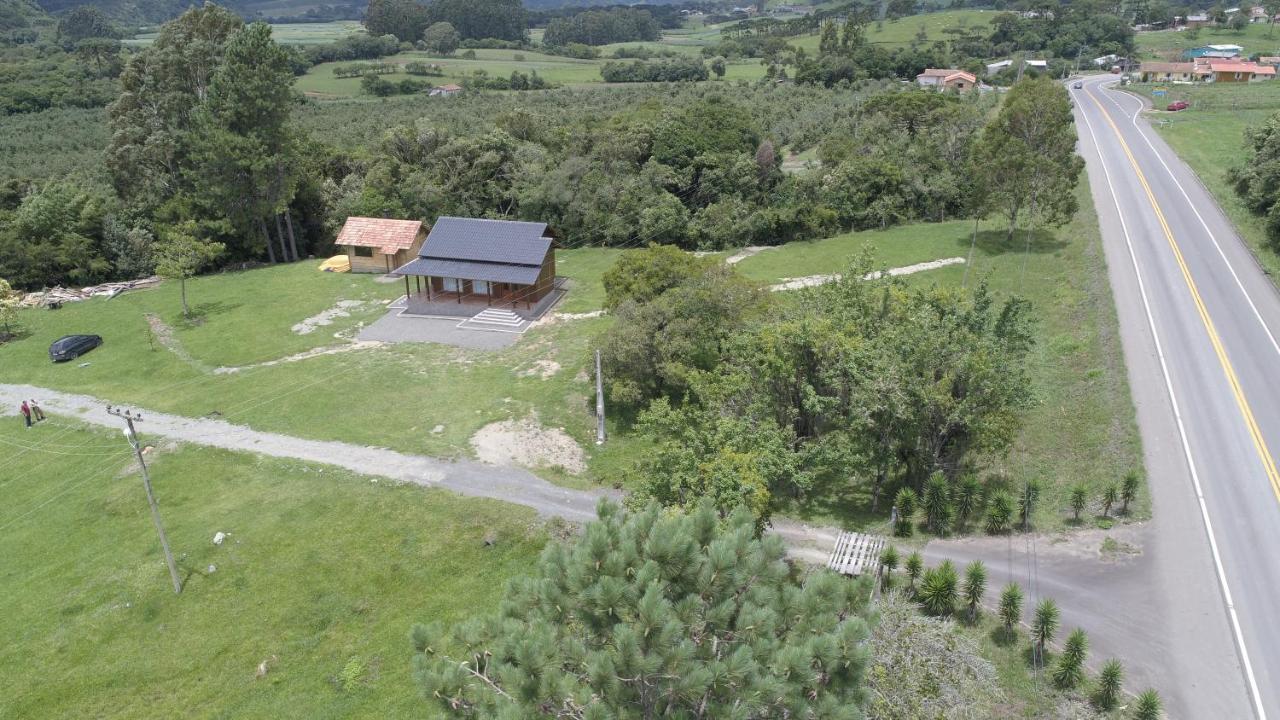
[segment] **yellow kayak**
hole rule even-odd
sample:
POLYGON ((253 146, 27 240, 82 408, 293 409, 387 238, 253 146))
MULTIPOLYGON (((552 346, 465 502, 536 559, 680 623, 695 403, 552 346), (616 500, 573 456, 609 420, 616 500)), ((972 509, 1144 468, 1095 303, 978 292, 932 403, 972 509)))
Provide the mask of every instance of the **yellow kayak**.
POLYGON ((334 256, 324 261, 319 267, 320 271, 328 272, 345 273, 350 271, 350 259, 346 254, 334 256))

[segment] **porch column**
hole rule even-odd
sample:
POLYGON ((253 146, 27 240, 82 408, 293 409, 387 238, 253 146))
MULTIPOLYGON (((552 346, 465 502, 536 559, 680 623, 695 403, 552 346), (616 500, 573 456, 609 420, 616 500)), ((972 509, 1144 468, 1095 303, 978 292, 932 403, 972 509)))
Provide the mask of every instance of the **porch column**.
POLYGON ((407 275, 404 275, 404 279, 406 290, 406 307, 411 297, 409 281, 407 275))
POLYGON ((432 285, 432 277, 427 275, 426 280, 428 300, 433 302, 432 285))

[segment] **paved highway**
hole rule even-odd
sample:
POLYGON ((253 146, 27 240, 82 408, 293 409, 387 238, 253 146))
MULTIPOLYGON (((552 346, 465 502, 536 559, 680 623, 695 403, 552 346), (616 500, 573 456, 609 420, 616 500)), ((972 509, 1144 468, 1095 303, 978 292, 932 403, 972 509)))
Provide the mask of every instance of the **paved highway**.
MULTIPOLYGON (((1081 148, 1098 212, 1150 482, 1156 520, 1146 532, 1143 563, 1135 572, 1149 592, 1149 612, 1162 637, 1146 637, 1148 657, 1124 657, 1139 669, 1135 676, 1160 688, 1176 718, 1280 718, 1280 504, 1280 477, 1273 454, 1280 446, 1280 297, 1199 181, 1140 116, 1141 100, 1108 87, 1115 77, 1090 77, 1072 93, 1081 148)), ((1116 607, 1116 614, 1132 613, 1135 609, 1116 607)))

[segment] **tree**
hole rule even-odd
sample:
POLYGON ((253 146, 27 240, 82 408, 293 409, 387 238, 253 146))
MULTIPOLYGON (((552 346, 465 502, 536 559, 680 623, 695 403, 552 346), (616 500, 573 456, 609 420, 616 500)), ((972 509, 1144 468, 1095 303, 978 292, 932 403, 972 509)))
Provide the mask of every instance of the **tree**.
POLYGON ((1009 91, 997 117, 985 128, 973 151, 975 182, 982 205, 989 210, 999 210, 1008 220, 1008 238, 1011 242, 1020 217, 1030 217, 1027 240, 1029 248, 1032 228, 1039 223, 1056 226, 1066 222, 1074 215, 1077 206, 1074 190, 1084 163, 1075 151, 1076 136, 1070 101, 1065 87, 1047 77, 1022 79, 1009 91))
POLYGON ((12 326, 17 320, 17 304, 21 294, 13 290, 9 283, 0 277, 0 322, 3 326, 6 338, 12 335, 12 326))
POLYGON ((1104 488, 1102 496, 1103 516, 1108 518, 1111 509, 1117 500, 1118 492, 1117 486, 1113 483, 1110 483, 1104 488))
POLYGON ((75 54, 87 65, 92 65, 98 75, 105 77, 115 77, 120 73, 122 44, 119 40, 111 38, 94 37, 85 39, 75 43, 75 54))
POLYGON ((945 534, 949 522, 949 518, 952 512, 948 483, 941 472, 936 472, 931 475, 926 483, 923 503, 926 515, 926 522, 932 531, 939 534, 945 534))
POLYGON ((918 551, 913 551, 908 557, 905 564, 905 569, 909 578, 909 592, 914 592, 916 583, 920 577, 923 570, 923 559, 918 551))
POLYGON ((948 616, 953 613, 957 596, 957 588, 958 580, 956 571, 950 560, 944 560, 942 564, 935 568, 925 571, 917 595, 919 601, 928 613, 938 616, 948 616))
POLYGON ((1081 629, 1077 628, 1070 633, 1064 645, 1064 649, 1053 670, 1053 679, 1055 686, 1062 690, 1071 690, 1078 686, 1084 678, 1083 666, 1087 656, 1088 646, 1087 634, 1081 629))
POLYGON ((426 6, 414 0, 370 0, 363 19, 363 24, 370 35, 375 36, 394 35, 400 42, 413 42, 423 37, 423 33, 432 22, 431 16, 426 6))
POLYGON ((754 520, 741 512, 724 523, 706 505, 688 514, 669 514, 655 506, 625 514, 606 501, 576 543, 548 545, 531 577, 509 582, 499 612, 446 628, 437 623, 412 628, 415 676, 425 698, 446 716, 471 718, 630 717, 862 717, 864 672, 868 661, 867 580, 852 582, 823 571, 799 579, 784 561, 785 547, 777 537, 756 538, 754 520))
POLYGON ((981 498, 982 488, 981 483, 976 475, 969 474, 962 477, 955 496, 955 507, 961 527, 967 523, 971 515, 976 512, 981 498))
MULTIPOLYGON (((454 26, 463 40, 491 38, 517 42, 527 42, 527 14, 520 0, 434 0, 426 6, 425 27, 438 22, 448 22, 454 26)), ((409 39, 415 39, 421 35, 420 27, 409 39)))
POLYGON ((1229 18, 1228 23, 1228 27, 1236 33, 1241 35, 1250 23, 1244 12, 1240 12, 1238 11, 1229 18))
POLYGON ((896 495, 894 505, 897 509, 897 518, 895 526, 895 534, 902 537, 910 537, 914 531, 913 519, 916 507, 917 497, 915 492, 910 488, 901 488, 896 495))
POLYGON ((1147 689, 1139 695, 1133 716, 1135 720, 1159 720, 1163 715, 1161 702, 1158 693, 1153 689, 1147 689))
POLYGON ((81 5, 71 10, 58 21, 57 29, 58 37, 72 44, 91 38, 119 39, 125 35, 120 28, 113 24, 102 10, 91 5, 81 5))
POLYGON ((1035 479, 1031 479, 1024 483, 1023 489, 1019 496, 1019 509, 1020 523, 1025 531, 1030 529, 1031 518, 1034 512, 1035 506, 1041 491, 1041 485, 1039 480, 1035 479))
POLYGON ((714 265, 715 261, 709 258, 694 256, 673 246, 650 243, 646 248, 625 250, 603 276, 602 281, 605 292, 604 309, 612 311, 628 301, 641 304, 650 302, 666 291, 699 278, 714 265))
POLYGON ((452 55, 460 45, 461 39, 460 35, 451 23, 444 21, 429 26, 423 33, 423 42, 426 49, 431 52, 444 56, 452 55))
POLYGON ((899 555, 897 549, 891 545, 887 545, 880 555, 879 561, 884 571, 882 582, 882 590, 888 590, 892 585, 892 574, 899 564, 899 555))
POLYGON ((1055 602, 1050 598, 1046 598, 1037 605, 1032 624, 1032 638, 1035 644, 1038 658, 1042 661, 1044 657, 1044 651, 1047 644, 1052 641, 1059 624, 1060 612, 1055 602))
POLYGON ((963 591, 963 597, 969 608, 969 619, 971 623, 976 621, 981 603, 985 592, 987 577, 987 572, 984 564, 979 560, 975 560, 966 567, 963 591))
POLYGON ((1078 484, 1072 487, 1070 497, 1070 501, 1074 516, 1074 520, 1078 523, 1080 520, 1080 515, 1087 504, 1087 488, 1082 484, 1078 484))
POLYGON ((715 75, 717 79, 722 79, 726 72, 725 58, 716 55, 710 62, 709 66, 711 70, 715 75))
POLYGON ((1109 712, 1115 708, 1121 693, 1124 673, 1123 666, 1118 659, 1110 659, 1103 666, 1099 674, 1096 689, 1091 699, 1094 706, 1104 712, 1109 712))
POLYGON ((986 530, 989 534, 1002 534, 1009 531, 1013 515, 1013 500, 1008 492, 1002 490, 994 493, 989 500, 987 509, 986 530))
POLYGON ((1022 617, 1023 595, 1019 586, 1011 581, 1003 590, 1000 598, 998 611, 1005 628, 1006 634, 1012 634, 1016 625, 1020 622, 1022 617))
POLYGON ((1140 486, 1141 477, 1138 471, 1131 470, 1123 477, 1120 494, 1122 505, 1120 513, 1127 515, 1130 502, 1136 499, 1137 492, 1140 486))
POLYGON ((189 222, 163 233, 156 249, 156 273, 165 278, 179 281, 184 318, 190 316, 185 284, 186 280, 194 276, 204 267, 215 260, 223 251, 224 247, 222 243, 203 241, 194 236, 194 224, 189 222))

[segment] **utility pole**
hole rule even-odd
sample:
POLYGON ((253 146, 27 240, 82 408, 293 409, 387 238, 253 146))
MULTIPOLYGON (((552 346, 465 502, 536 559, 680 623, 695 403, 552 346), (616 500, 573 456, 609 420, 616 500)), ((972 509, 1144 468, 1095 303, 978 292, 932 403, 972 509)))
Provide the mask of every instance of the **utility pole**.
POLYGON ((144 420, 140 414, 136 415, 127 410, 115 409, 108 405, 107 412, 112 415, 123 418, 128 426, 124 433, 134 451, 140 466, 145 489, 153 521, 157 530, 173 585, 175 594, 180 594, 182 586, 173 556, 162 523, 150 481, 148 471, 134 426, 135 422, 139 423, 144 420))
POLYGON ((601 366, 601 352, 597 349, 595 353, 596 379, 596 387, 597 395, 596 406, 597 428, 596 445, 602 445, 605 440, 605 417, 602 375, 601 366))

